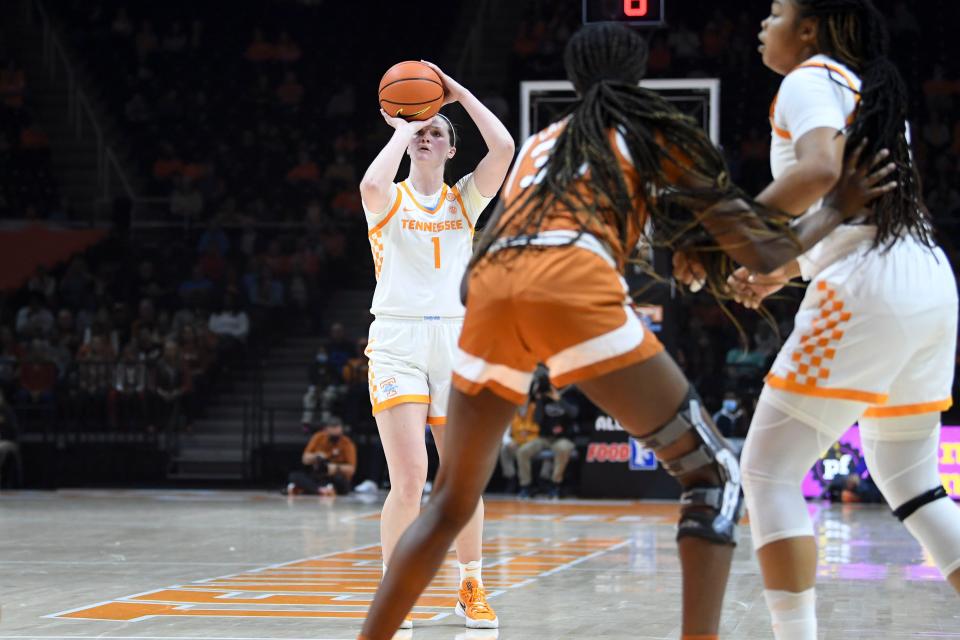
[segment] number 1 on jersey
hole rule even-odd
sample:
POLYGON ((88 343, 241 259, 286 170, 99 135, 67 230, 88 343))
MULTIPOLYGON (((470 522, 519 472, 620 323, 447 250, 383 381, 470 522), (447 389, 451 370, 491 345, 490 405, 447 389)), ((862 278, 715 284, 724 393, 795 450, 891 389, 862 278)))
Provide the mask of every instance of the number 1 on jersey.
POLYGON ((433 241, 434 253, 435 268, 440 270, 441 266, 440 237, 433 237, 432 240, 433 241))

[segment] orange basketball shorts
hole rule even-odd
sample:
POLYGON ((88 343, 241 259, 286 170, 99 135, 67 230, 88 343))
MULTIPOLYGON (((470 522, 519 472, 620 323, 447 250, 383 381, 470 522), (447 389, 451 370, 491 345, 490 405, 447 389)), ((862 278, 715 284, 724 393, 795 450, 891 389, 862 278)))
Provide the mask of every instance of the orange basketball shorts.
MULTIPOLYGON (((579 246, 543 247, 505 250, 523 252, 514 256, 496 255, 477 264, 471 273, 466 313, 454 367, 453 384, 460 391, 473 396, 485 388, 516 404, 525 404, 536 365, 542 362, 549 368, 552 384, 561 387, 595 377, 650 359, 663 350, 663 346, 633 311, 626 284, 608 256, 601 249, 593 250, 579 246)), ((577 244, 598 245, 598 241, 577 244)))

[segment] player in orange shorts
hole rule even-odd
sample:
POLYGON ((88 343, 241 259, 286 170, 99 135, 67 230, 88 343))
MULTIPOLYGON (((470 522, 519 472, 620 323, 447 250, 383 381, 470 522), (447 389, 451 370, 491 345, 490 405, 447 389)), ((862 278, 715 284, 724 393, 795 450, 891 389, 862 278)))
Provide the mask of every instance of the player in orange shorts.
POLYGON ((716 638, 741 507, 740 474, 737 461, 677 365, 634 314, 621 272, 640 239, 664 246, 698 243, 711 287, 719 293, 733 266, 723 253, 743 265, 779 266, 799 254, 892 185, 877 186, 892 169, 889 165, 869 176, 857 166, 859 151, 850 154, 844 177, 818 210, 789 230, 785 214, 763 210, 728 181, 724 160, 699 127, 656 94, 637 87, 647 56, 645 40, 625 27, 606 23, 586 26, 569 41, 565 56, 568 75, 580 96, 568 116, 530 138, 522 148, 502 194, 502 209, 482 237, 465 280, 469 294, 448 412, 450 426, 444 442, 444 454, 433 497, 396 546, 391 567, 379 589, 360 637, 366 640, 389 639, 440 566, 457 533, 468 522, 496 464, 501 436, 516 406, 524 403, 537 362, 546 363, 555 386, 575 385, 653 451, 684 488, 678 537, 683 576, 683 633, 686 640, 716 638))

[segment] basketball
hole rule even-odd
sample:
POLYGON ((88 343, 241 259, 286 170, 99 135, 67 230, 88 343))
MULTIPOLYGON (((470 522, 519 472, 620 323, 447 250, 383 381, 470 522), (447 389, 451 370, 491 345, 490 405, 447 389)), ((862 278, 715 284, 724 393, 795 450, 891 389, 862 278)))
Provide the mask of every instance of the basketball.
POLYGON ((381 107, 391 117, 402 117, 407 120, 428 120, 437 114, 443 102, 444 94, 443 84, 437 73, 427 65, 416 61, 405 61, 392 66, 383 76, 380 82, 378 94, 381 107))

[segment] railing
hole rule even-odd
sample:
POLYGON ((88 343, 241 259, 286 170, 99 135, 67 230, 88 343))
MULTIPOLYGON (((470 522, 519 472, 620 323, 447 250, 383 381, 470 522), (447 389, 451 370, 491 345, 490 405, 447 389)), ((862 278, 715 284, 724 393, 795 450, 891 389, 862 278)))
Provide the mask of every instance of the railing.
POLYGON ((117 195, 124 195, 132 201, 138 200, 132 185, 112 148, 107 144, 103 130, 87 95, 79 86, 77 76, 66 49, 56 32, 41 0, 26 0, 25 14, 31 17, 35 15, 39 17, 43 34, 42 57, 44 66, 53 80, 64 78, 67 88, 67 113, 69 122, 78 140, 84 140, 91 135, 95 144, 98 196, 91 205, 95 206, 100 202, 111 201, 117 195))

